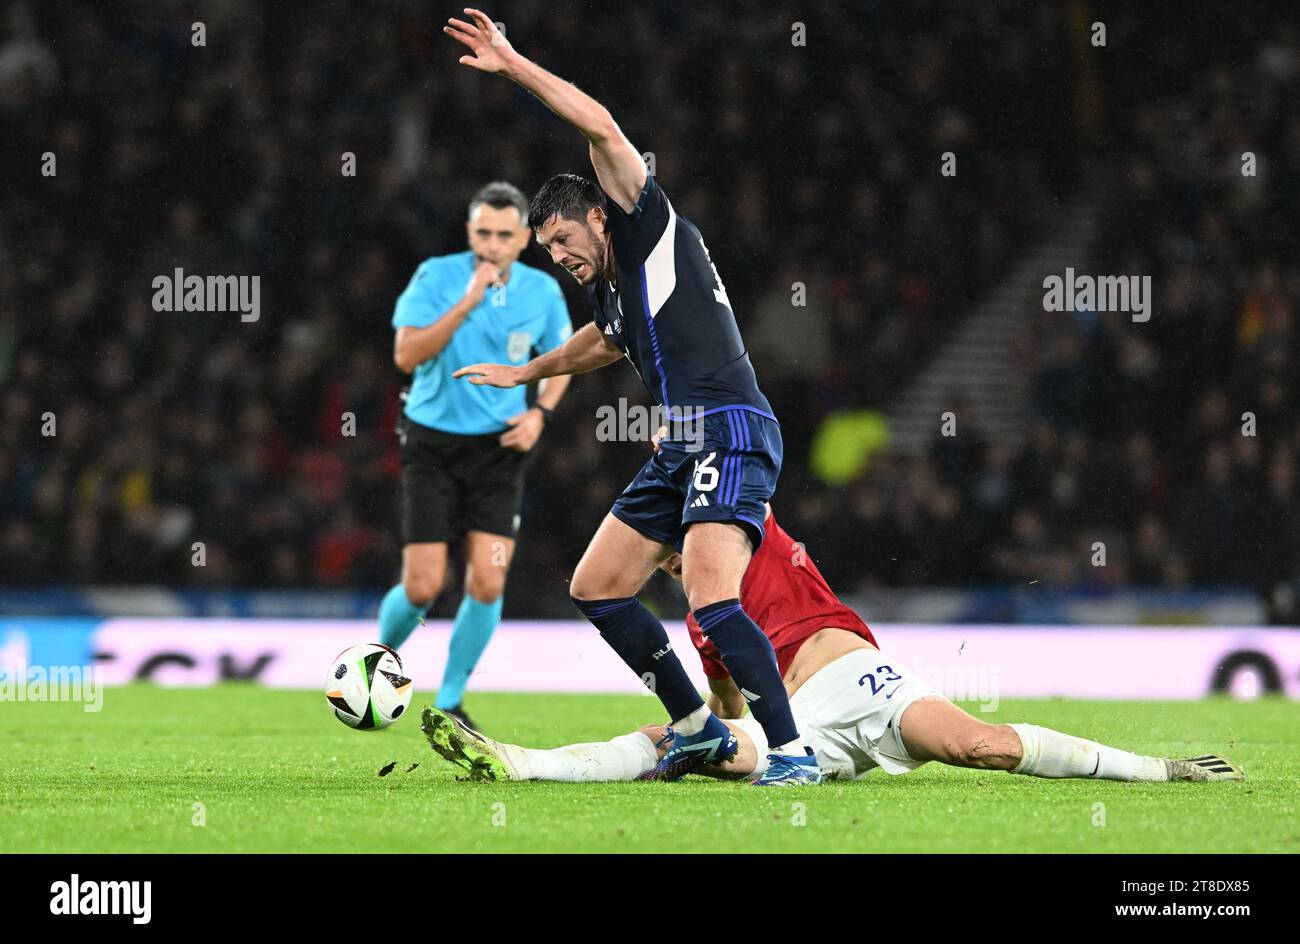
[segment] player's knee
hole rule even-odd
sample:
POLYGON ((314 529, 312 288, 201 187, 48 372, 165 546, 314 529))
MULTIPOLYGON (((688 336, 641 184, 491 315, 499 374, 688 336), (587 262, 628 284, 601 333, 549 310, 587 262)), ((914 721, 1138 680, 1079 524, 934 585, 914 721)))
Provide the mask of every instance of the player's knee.
POLYGON ((589 601, 620 598, 628 594, 619 594, 610 581, 592 573, 580 565, 574 573, 570 581, 569 592, 571 597, 576 601, 589 601))
POLYGON ((441 574, 409 573, 404 576, 403 585, 408 601, 417 606, 427 606, 432 603, 441 588, 441 574))
POLYGON ((472 571, 468 576, 466 582, 466 592, 477 601, 488 604, 495 603, 503 595, 505 583, 505 572, 495 573, 490 572, 485 574, 472 571))
POLYGON ((730 591, 712 586, 695 587, 687 591, 688 606, 693 612, 715 603, 739 598, 739 588, 735 588, 730 591))
POLYGON ((695 566, 683 565, 683 587, 690 609, 694 611, 714 603, 738 598, 740 594, 740 579, 721 570, 700 565, 696 562, 692 562, 695 566))
POLYGON ((581 580, 577 571, 570 580, 569 591, 571 598, 575 601, 588 601, 600 599, 602 598, 594 592, 594 588, 581 580))

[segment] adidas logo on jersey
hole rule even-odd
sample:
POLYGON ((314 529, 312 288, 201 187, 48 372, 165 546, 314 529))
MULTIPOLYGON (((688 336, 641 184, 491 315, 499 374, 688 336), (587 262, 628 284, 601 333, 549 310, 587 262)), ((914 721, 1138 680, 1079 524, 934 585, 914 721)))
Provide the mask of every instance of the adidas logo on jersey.
POLYGON ((706 507, 710 504, 705 495, 701 494, 695 500, 691 502, 690 507, 695 508, 702 507, 706 507))

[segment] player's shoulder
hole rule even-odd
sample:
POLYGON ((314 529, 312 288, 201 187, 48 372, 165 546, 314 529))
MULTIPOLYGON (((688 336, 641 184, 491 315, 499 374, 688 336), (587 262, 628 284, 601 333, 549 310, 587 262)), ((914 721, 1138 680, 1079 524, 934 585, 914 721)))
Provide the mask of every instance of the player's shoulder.
POLYGON ((608 202, 608 217, 615 230, 658 219, 671 211, 669 200, 654 175, 648 173, 631 211, 624 210, 607 191, 605 195, 608 202))

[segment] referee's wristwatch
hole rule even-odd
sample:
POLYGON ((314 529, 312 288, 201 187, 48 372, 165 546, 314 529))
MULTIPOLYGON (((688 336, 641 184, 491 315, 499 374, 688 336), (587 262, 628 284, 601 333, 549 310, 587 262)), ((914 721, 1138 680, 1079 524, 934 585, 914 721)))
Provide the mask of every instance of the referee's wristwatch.
POLYGON ((543 416, 545 424, 549 424, 554 414, 553 409, 544 406, 540 404, 534 404, 532 408, 539 410, 543 416))

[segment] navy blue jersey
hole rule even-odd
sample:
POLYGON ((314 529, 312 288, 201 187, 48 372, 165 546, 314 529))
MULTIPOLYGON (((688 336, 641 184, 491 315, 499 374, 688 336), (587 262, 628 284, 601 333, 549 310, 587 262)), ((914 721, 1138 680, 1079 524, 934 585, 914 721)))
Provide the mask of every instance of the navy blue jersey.
POLYGON ((628 215, 611 198, 607 214, 618 278, 617 285, 600 278, 588 288, 596 326, 623 351, 638 372, 653 401, 667 410, 697 412, 741 405, 771 416, 771 406, 759 388, 723 285, 696 226, 677 215, 665 194, 649 175, 635 208, 628 215))

